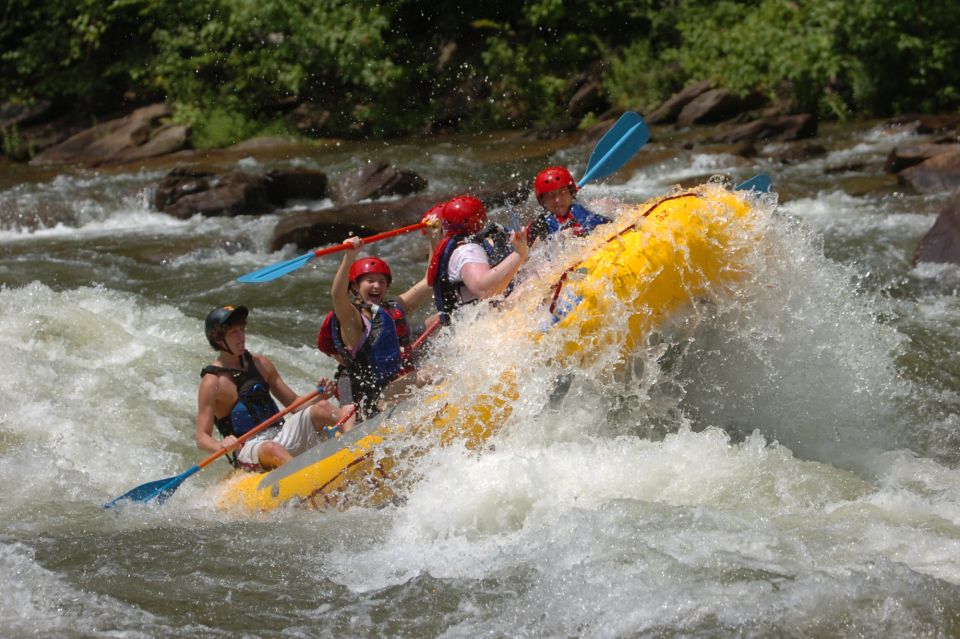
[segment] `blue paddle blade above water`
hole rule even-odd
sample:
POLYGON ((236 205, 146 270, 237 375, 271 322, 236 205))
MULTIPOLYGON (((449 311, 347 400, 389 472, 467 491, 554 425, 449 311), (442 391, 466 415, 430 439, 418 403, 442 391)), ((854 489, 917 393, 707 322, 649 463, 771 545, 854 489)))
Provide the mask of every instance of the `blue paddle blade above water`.
POLYGON ((641 116, 634 112, 626 112, 618 120, 597 143, 589 159, 585 174, 577 183, 580 188, 591 181, 604 178, 618 170, 649 140, 649 129, 641 116))
POLYGON ((239 276, 236 281, 243 283, 261 283, 271 281, 289 273, 301 267, 315 257, 315 252, 312 251, 305 254, 287 261, 265 267, 261 269, 239 276))
POLYGON ((759 174, 733 187, 735 191, 754 191, 760 193, 765 193, 770 191, 772 185, 772 181, 769 175, 765 174, 759 174))
POLYGON ((155 501, 161 504, 175 492, 179 485, 190 476, 200 470, 200 466, 196 465, 178 475, 150 482, 143 484, 104 504, 104 508, 112 508, 122 501, 144 502, 155 501))

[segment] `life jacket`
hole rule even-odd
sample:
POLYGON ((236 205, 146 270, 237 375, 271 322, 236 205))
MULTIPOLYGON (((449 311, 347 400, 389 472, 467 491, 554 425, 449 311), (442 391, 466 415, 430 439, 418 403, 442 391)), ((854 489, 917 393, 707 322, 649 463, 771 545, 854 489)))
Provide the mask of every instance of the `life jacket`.
MULTIPOLYGON (((414 370, 411 333, 405 314, 401 306, 394 301, 386 301, 383 306, 394 320, 399 343, 403 367, 401 374, 414 370)), ((335 318, 335 312, 331 311, 326 314, 318 332, 317 341, 317 346, 320 351, 332 357, 339 353, 333 337, 333 322, 335 318)))
POLYGON ((369 417, 376 412, 375 405, 384 387, 400 375, 413 369, 409 365, 410 350, 409 329, 402 307, 394 301, 389 301, 379 306, 363 304, 356 305, 359 310, 368 309, 372 311, 370 331, 356 355, 350 354, 340 335, 339 321, 334 314, 330 319, 330 336, 337 352, 347 364, 338 368, 337 377, 349 374, 353 397, 360 400, 365 416, 369 417))
MULTIPOLYGON (((221 367, 212 365, 204 367, 201 372, 201 377, 211 373, 215 374, 228 373, 236 387, 238 398, 228 415, 215 419, 215 424, 222 438, 231 435, 239 438, 261 423, 280 411, 270 392, 270 387, 258 369, 252 355, 245 350, 242 357, 246 370, 221 367)), ((282 426, 284 420, 280 419, 275 425, 282 426)), ((236 465, 235 458, 228 456, 231 462, 236 465)))
POLYGON ((527 238, 529 243, 538 238, 543 238, 563 230, 569 230, 576 236, 586 235, 599 225, 608 223, 612 220, 594 213, 579 204, 573 204, 567 216, 560 220, 553 214, 548 212, 538 217, 528 228, 527 238))
MULTIPOLYGON (((436 248, 427 272, 427 282, 434 288, 434 298, 441 322, 445 325, 450 325, 450 314, 458 306, 478 301, 463 302, 462 294, 463 284, 449 281, 448 269, 451 257, 456 248, 467 243, 475 243, 482 246, 487 256, 489 265, 493 268, 509 256, 513 251, 513 247, 509 240, 509 234, 500 224, 491 223, 472 236, 457 235, 444 238, 436 248)), ((512 281, 504 295, 509 295, 513 287, 512 281)))

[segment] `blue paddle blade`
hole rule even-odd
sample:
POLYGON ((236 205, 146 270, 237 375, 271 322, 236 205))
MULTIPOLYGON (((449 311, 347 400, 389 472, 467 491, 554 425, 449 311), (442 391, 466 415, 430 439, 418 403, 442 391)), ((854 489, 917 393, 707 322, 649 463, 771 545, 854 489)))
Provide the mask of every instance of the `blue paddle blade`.
POLYGON ((592 152, 584 175, 578 182, 578 186, 582 187, 590 181, 606 177, 618 170, 649 140, 649 129, 640 115, 634 112, 627 112, 613 125, 597 144, 592 152))
POLYGON ((150 482, 143 484, 104 504, 103 508, 112 508, 122 501, 148 502, 155 500, 160 504, 164 503, 176 490, 188 477, 200 470, 200 466, 196 465, 186 471, 176 476, 150 482))
POLYGON ((265 267, 255 271, 239 276, 236 280, 243 283, 261 283, 274 280, 303 266, 316 256, 313 251, 287 261, 265 267))
POLYGON ((765 193, 770 191, 772 184, 771 178, 765 174, 759 174, 733 187, 735 191, 754 191, 760 193, 765 193))

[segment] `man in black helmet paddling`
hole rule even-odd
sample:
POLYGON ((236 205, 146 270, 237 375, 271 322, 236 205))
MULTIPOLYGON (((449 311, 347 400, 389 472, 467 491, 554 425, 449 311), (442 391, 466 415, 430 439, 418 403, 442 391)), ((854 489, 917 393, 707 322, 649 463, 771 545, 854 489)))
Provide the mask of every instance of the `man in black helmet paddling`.
POLYGON ((274 365, 267 357, 247 351, 245 341, 248 310, 245 306, 214 308, 207 316, 205 323, 206 337, 218 355, 214 362, 201 371, 195 436, 197 447, 210 453, 225 449, 234 454, 229 457, 235 466, 254 471, 265 471, 279 466, 323 440, 324 427, 335 425, 340 411, 327 401, 334 389, 332 380, 320 379, 316 385, 323 390, 319 397, 310 404, 247 440, 238 450, 237 438, 280 411, 274 398, 287 407, 299 397, 284 381, 274 365), (215 426, 222 438, 218 441, 213 435, 215 426))

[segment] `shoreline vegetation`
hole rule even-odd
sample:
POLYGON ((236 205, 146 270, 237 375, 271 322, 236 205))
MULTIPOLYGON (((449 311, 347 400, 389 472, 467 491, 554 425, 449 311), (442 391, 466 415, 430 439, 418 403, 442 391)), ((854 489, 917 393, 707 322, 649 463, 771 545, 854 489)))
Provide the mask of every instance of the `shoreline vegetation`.
POLYGON ((13 161, 27 161, 85 129, 158 102, 168 108, 146 131, 131 131, 129 135, 154 137, 159 126, 192 149, 218 149, 255 137, 370 139, 509 129, 534 129, 535 135, 548 137, 590 127, 624 110, 638 110, 652 123, 692 124, 806 114, 815 122, 956 112, 960 105, 960 39, 960 4, 919 4, 903 0, 796 1, 770 0, 712 2, 704 0, 482 2, 468 6, 442 1, 427 6, 410 0, 369 3, 322 0, 316 2, 220 0, 186 4, 177 0, 125 0, 68 2, 9 0, 0 27, 0 153, 13 161), (684 116, 690 91, 710 108, 684 116))

